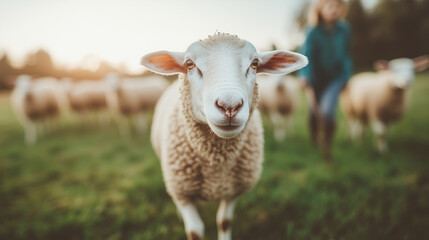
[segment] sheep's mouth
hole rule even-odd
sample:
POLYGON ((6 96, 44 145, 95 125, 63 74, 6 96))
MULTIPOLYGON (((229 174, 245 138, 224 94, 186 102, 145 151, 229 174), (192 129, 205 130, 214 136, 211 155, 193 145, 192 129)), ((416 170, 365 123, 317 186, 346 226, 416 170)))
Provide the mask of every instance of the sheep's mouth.
POLYGON ((214 124, 216 127, 224 131, 233 131, 239 128, 242 125, 225 125, 223 126, 214 124))
POLYGON ((208 123, 213 132, 219 137, 228 139, 232 138, 236 136, 243 130, 244 126, 243 124, 224 124, 226 125, 215 124, 212 122, 208 121, 208 123))

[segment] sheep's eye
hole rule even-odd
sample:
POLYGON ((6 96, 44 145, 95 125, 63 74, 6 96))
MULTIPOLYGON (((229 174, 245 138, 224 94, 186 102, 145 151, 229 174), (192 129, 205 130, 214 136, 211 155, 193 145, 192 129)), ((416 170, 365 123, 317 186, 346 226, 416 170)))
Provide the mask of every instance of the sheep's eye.
POLYGON ((257 68, 259 65, 259 60, 258 59, 254 59, 251 64, 251 66, 253 69, 257 69, 257 68))
POLYGON ((189 70, 190 70, 195 67, 195 64, 192 60, 188 59, 185 64, 188 69, 189 70))

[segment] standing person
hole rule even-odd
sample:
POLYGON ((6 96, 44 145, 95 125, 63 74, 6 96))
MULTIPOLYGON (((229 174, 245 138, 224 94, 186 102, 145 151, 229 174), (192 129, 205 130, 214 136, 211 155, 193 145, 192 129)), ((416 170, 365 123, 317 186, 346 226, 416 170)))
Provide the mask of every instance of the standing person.
POLYGON ((324 158, 329 161, 331 157, 331 146, 335 130, 335 115, 340 92, 350 77, 352 72, 352 64, 349 53, 350 35, 350 28, 344 18, 346 11, 346 6, 343 0, 317 0, 310 10, 309 19, 309 25, 306 37, 306 41, 302 47, 302 53, 307 56, 309 60, 309 64, 299 72, 302 85, 310 102, 310 115, 309 124, 312 142, 319 144, 322 149, 324 158))

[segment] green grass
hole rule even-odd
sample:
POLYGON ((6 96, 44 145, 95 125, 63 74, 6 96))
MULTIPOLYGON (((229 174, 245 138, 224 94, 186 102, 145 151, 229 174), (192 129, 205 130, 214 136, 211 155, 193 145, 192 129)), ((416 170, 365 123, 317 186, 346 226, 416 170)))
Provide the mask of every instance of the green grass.
MULTIPOLYGON (((335 160, 329 166, 322 161, 320 152, 310 144, 306 125, 307 110, 303 101, 295 120, 295 132, 281 143, 274 141, 270 124, 265 120, 265 155, 264 170, 260 181, 252 191, 241 197, 236 210, 233 226, 233 239, 429 239, 429 113, 428 109, 429 73, 419 75, 412 91, 409 111, 400 122, 392 126, 389 136, 390 153, 382 157, 373 149, 373 142, 370 133, 361 144, 353 144, 346 140, 345 125, 340 113, 334 151, 335 160)), ((82 128, 73 125, 59 129, 45 136, 34 146, 23 145, 23 131, 13 115, 7 97, 3 95, 0 99, 0 239, 185 239, 183 224, 177 216, 175 207, 165 190, 160 165, 151 147, 148 134, 134 137, 133 141, 123 142, 114 126, 105 127, 95 126, 82 128)), ((206 239, 216 239, 215 215, 217 203, 201 203, 200 212, 206 225, 206 239)))

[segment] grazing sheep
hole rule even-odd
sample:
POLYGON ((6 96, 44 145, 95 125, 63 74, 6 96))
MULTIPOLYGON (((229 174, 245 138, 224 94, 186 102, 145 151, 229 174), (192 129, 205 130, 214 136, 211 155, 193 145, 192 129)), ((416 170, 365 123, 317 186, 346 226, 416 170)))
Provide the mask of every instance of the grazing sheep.
POLYGON ((68 108, 73 112, 79 115, 80 120, 85 122, 89 122, 89 118, 91 114, 95 114, 101 124, 105 125, 109 119, 107 110, 106 91, 106 85, 104 81, 94 80, 85 80, 74 82, 70 79, 65 79, 63 83, 64 91, 67 97, 68 108))
POLYGON ((406 108, 406 100, 407 90, 413 82, 415 77, 414 70, 421 71, 425 69, 429 66, 429 56, 423 56, 412 60, 406 58, 394 59, 389 62, 385 61, 377 61, 375 66, 378 72, 374 73, 363 73, 355 75, 348 84, 341 94, 340 99, 342 109, 346 116, 349 127, 350 136, 354 140, 360 137, 368 124, 372 125, 373 130, 377 137, 377 149, 382 153, 387 151, 386 135, 388 125, 395 121, 399 120, 406 108))
POLYGON ((252 188, 258 180, 262 169, 263 153, 263 132, 261 119, 257 107, 259 96, 256 82, 256 73, 284 74, 299 69, 307 64, 307 58, 299 54, 285 51, 257 52, 251 43, 232 35, 219 33, 194 43, 184 52, 159 51, 145 55, 142 59, 142 65, 155 72, 166 75, 179 74, 179 79, 164 92, 155 109, 151 137, 153 146, 161 162, 165 184, 168 191, 183 218, 188 239, 202 239, 204 231, 204 225, 197 211, 196 204, 197 200, 221 201, 217 216, 219 239, 231 239, 231 223, 235 204, 238 197, 252 188))
POLYGON ((108 106, 119 126, 120 131, 123 136, 128 136, 129 134, 128 118, 133 118, 136 127, 139 132, 144 132, 147 125, 147 116, 148 112, 154 109, 157 102, 164 90, 168 87, 169 83, 165 78, 158 76, 153 76, 141 78, 127 78, 120 80, 116 74, 110 74, 105 78, 108 86, 107 93, 107 100, 108 106))
POLYGON ((60 107, 57 91, 59 87, 55 78, 41 78, 34 80, 29 76, 25 75, 22 75, 17 78, 15 87, 11 95, 11 100, 12 108, 25 131, 25 139, 28 144, 34 144, 37 140, 37 136, 43 133, 43 128, 48 126, 51 119, 58 116, 60 107))
POLYGON ((297 106, 298 96, 297 97, 298 87, 296 82, 293 77, 285 75, 264 75, 262 76, 258 76, 259 93, 260 97, 259 108, 262 112, 268 114, 274 126, 274 135, 277 141, 281 141, 284 139, 286 127, 292 132, 292 116, 294 111, 297 106))

